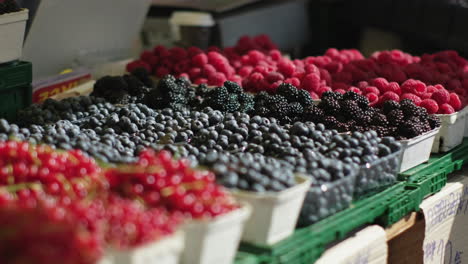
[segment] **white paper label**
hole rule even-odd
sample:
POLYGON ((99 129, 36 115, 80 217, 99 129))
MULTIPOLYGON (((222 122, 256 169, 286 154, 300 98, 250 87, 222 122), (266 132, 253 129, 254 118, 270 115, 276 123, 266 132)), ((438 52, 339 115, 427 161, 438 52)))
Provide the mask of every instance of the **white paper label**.
POLYGON ((466 225, 468 222, 468 177, 459 177, 457 182, 450 182, 438 193, 424 200, 420 207, 423 211, 426 225, 424 243, 423 247, 425 264, 455 264, 468 263, 468 257, 464 256, 468 253, 468 233, 466 225))
POLYGON ((382 264, 387 263, 388 248, 386 240, 386 234, 383 228, 375 225, 376 226, 370 226, 358 232, 353 236, 332 247, 324 252, 324 253, 315 264, 327 264, 331 263, 342 264, 382 264))

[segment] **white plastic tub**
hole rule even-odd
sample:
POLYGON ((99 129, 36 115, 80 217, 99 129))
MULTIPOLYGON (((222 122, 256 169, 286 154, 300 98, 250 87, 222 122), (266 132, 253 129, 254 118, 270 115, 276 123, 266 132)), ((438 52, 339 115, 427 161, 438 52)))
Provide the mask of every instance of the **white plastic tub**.
POLYGON ((465 131, 465 127, 467 111, 462 110, 451 114, 438 114, 437 116, 440 118, 441 124, 440 130, 438 134, 435 138, 434 143, 432 149, 432 153, 447 152, 459 145, 463 142, 465 131))
POLYGON ((228 264, 232 263, 235 257, 245 223, 251 214, 251 207, 247 204, 243 204, 240 208, 229 213, 218 217, 212 220, 196 221, 192 221, 184 226, 185 238, 185 248, 182 257, 182 264, 228 264))
POLYGON ((23 9, 23 10, 16 12, 0 15, 0 64, 12 61, 19 59, 22 55, 23 44, 26 26, 26 22, 28 19, 28 9, 23 9))
POLYGON ((433 144, 436 137, 439 132, 439 127, 433 130, 411 139, 405 140, 401 140, 402 147, 403 153, 401 159, 400 172, 408 170, 429 160, 430 155, 433 144))
POLYGON ((283 191, 275 193, 271 192, 261 194, 257 194, 252 192, 234 191, 233 194, 237 200, 250 204, 253 211, 251 216, 247 222, 242 237, 242 241, 260 244, 272 245, 291 235, 294 231, 305 196, 311 184, 311 180, 303 175, 296 177, 297 185, 283 191))
POLYGON ((125 251, 121 251, 109 250, 102 260, 97 264, 149 264, 153 263, 162 264, 178 264, 184 247, 184 236, 182 232, 179 232, 171 236, 158 241, 141 246, 137 248, 125 251))

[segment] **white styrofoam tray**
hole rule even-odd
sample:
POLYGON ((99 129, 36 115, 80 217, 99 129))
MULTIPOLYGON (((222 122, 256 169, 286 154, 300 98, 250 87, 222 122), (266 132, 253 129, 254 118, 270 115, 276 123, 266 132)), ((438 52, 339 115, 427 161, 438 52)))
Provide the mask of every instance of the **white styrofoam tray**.
POLYGON ((251 205, 253 210, 252 214, 246 224, 242 237, 242 241, 260 244, 272 245, 291 235, 294 231, 305 196, 310 186, 311 181, 308 177, 302 176, 296 176, 297 185, 280 192, 270 192, 259 194, 251 192, 237 191, 232 192, 238 201, 247 203, 251 205))
POLYGON ((224 215, 219 216, 211 220, 192 221, 185 225, 183 229, 185 233, 185 248, 182 257, 182 264, 229 264, 233 262, 236 254, 244 226, 252 211, 250 205, 246 204, 242 204, 240 208, 224 215))
POLYGON ((0 64, 16 60, 22 57, 22 52, 26 26, 26 22, 28 19, 28 9, 22 9, 21 11, 0 15, 0 64))
POLYGON ((432 149, 432 153, 447 152, 459 145, 463 142, 465 131, 465 127, 467 111, 462 110, 451 114, 441 114, 435 115, 440 118, 441 126, 438 134, 435 138, 434 143, 432 149))
POLYGON ((164 264, 178 264, 184 247, 184 235, 182 232, 178 232, 171 236, 157 241, 153 243, 149 243, 134 249, 122 251, 112 250, 107 251, 102 260, 100 260, 98 264, 149 264, 153 263, 164 264))
POLYGON ((406 140, 401 140, 402 147, 403 153, 401 157, 401 163, 399 172, 402 172, 412 168, 425 162, 429 160, 433 144, 436 137, 439 132, 439 127, 416 137, 406 140))

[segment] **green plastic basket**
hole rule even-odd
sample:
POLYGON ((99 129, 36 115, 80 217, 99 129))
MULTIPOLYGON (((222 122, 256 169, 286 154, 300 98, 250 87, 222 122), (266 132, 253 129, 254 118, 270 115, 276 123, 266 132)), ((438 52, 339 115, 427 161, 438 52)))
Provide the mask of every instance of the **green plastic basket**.
POLYGON ((32 88, 31 84, 32 80, 32 63, 20 61, 0 65, 0 118, 5 118, 11 121, 16 121, 17 115, 17 111, 26 107, 32 103, 32 88))

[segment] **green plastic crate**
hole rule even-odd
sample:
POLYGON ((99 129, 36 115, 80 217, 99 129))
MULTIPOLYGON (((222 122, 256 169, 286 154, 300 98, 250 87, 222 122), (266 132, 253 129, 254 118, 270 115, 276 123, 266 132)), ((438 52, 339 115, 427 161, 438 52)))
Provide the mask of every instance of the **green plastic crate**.
POLYGON ((252 254, 251 254, 244 252, 238 252, 235 259, 234 264, 259 264, 258 257, 252 254))
POLYGON ((419 210, 419 206, 422 200, 422 196, 419 187, 400 182, 384 191, 355 203, 349 208, 308 227, 297 229, 295 233, 290 237, 272 246, 257 245, 244 243, 241 244, 241 250, 259 256, 260 263, 274 263, 283 264, 296 263, 300 264, 305 263, 311 263, 319 258, 327 246, 333 242, 344 239, 351 232, 359 228, 368 224, 379 223, 385 227, 391 225, 405 216, 412 211, 419 210))
POLYGON ((399 174, 399 180, 404 181, 410 184, 414 184, 420 187, 422 194, 424 197, 435 193, 441 190, 447 182, 450 173, 461 169, 468 161, 468 139, 465 139, 461 145, 448 153, 432 155, 429 161, 414 168, 399 174))
POLYGON ((17 111, 26 107, 32 103, 32 63, 20 61, 7 64, 0 65, 0 118, 5 118, 11 121, 15 121, 17 116, 17 111))

